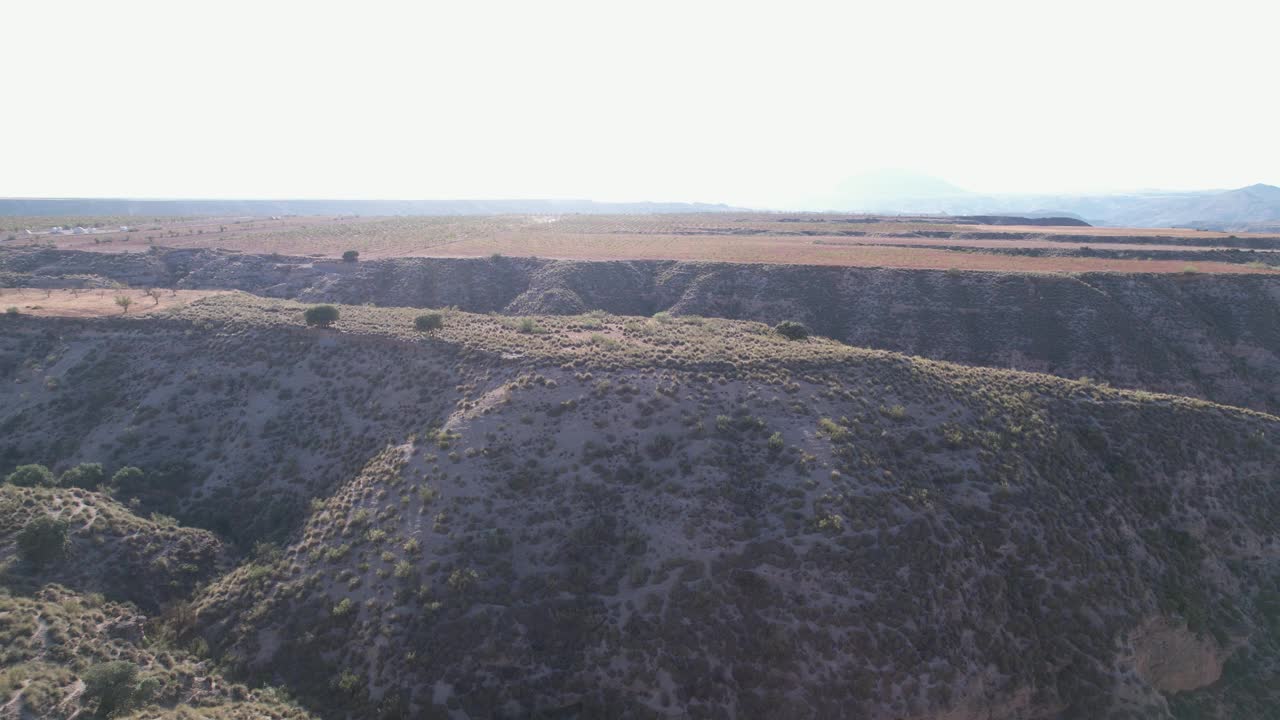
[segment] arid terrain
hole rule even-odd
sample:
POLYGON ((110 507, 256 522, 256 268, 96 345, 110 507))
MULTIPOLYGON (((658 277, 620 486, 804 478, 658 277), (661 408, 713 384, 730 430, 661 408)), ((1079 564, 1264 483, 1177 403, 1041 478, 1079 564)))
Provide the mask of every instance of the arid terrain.
POLYGON ((1019 272, 1183 272, 1190 269, 1202 272, 1272 272, 1280 263, 1280 236, 1169 229, 1090 228, 1077 225, 989 225, 938 218, 717 213, 696 215, 421 217, 385 218, 331 217, 231 218, 86 218, 87 232, 66 231, 66 218, 0 218, 1 247, 39 246, 105 252, 139 252, 153 247, 222 249, 250 253, 335 258, 354 248, 366 259, 409 257, 483 257, 491 255, 587 260, 663 259, 719 262, 981 270, 1019 272))
POLYGON ((971 2, 403 2, 17 0, 4 4, 5 105, 0 126, 0 720, 1280 720, 1280 152, 1275 51, 1280 2, 971 2))
POLYGON ((0 306, 13 312, 34 316, 81 317, 99 317, 119 314, 140 315, 168 310, 202 297, 219 294, 219 291, 169 290, 149 293, 145 290, 129 289, 52 289, 6 288, 0 298, 0 306), (122 304, 121 298, 128 300, 122 304))
POLYGON ((719 213, 713 215, 418 218, 5 218, 0 249, 0 521, 0 718, 168 717, 177 718, 847 718, 938 720, 1093 718, 1270 719, 1280 700, 1280 237, 1019 223, 1015 220, 719 213))

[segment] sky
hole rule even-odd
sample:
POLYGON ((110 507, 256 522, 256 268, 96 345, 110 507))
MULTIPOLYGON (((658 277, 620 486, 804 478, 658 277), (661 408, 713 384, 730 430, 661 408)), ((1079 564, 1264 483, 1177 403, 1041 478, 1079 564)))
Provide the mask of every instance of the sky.
POLYGON ((1280 3, 1257 0, 876 2, 718 1, 337 2, 277 0, 194 2, 10 0, 0 3, 1 44, 0 196, 244 198, 559 198, 723 202, 754 207, 791 207, 828 192, 848 177, 888 167, 923 172, 978 192, 1097 192, 1145 188, 1192 189, 1280 183, 1275 28, 1280 26, 1280 3))

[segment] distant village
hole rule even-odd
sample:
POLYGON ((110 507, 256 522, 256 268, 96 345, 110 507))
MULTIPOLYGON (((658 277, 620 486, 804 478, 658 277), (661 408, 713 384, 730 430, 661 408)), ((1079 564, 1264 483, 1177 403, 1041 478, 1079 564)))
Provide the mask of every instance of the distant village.
POLYGON ((132 231, 132 227, 122 225, 116 230, 93 226, 89 227, 79 226, 54 226, 46 231, 33 231, 29 229, 25 230, 26 235, 30 236, 43 235, 71 235, 94 234, 113 232, 128 232, 132 231))

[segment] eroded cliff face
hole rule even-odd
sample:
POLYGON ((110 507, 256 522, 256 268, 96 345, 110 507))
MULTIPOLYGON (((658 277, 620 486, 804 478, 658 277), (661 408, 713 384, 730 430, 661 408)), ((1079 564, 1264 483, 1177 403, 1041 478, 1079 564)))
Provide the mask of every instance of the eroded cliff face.
POLYGON ((1055 275, 654 261, 610 262, 562 261, 531 258, 413 258, 353 263, 193 250, 114 255, 50 250, 0 252, 0 276, 10 283, 48 286, 124 282, 136 287, 225 288, 305 301, 420 307, 454 306, 467 311, 513 314, 575 314, 595 310, 628 315, 650 315, 659 312, 756 320, 772 324, 785 320, 803 321, 818 333, 851 344, 976 365, 1020 369, 1196 397, 1273 412, 1280 411, 1280 276, 1254 275, 1085 274, 1055 275))

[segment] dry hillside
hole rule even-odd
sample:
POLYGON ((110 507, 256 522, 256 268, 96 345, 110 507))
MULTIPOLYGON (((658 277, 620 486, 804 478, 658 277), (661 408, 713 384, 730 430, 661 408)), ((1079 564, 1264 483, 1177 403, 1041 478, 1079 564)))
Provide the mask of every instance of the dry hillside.
POLYGON ((281 684, 324 717, 812 717, 927 718, 1264 717, 1273 706, 1280 649, 1280 545, 1277 538, 1280 420, 1271 415, 1196 400, 1027 373, 954 365, 815 338, 790 342, 760 323, 663 313, 651 318, 607 314, 514 317, 445 311, 440 331, 417 332, 414 309, 344 306, 333 329, 306 328, 300 304, 231 294, 207 298, 154 316, 92 319, 0 317, 0 464, 136 463, 149 479, 131 499, 138 514, 160 511, 230 538, 241 564, 191 595, 191 613, 165 626, 178 645, 203 647, 244 681, 281 684))
POLYGON ((222 678, 211 660, 147 635, 148 618, 131 605, 111 602, 96 594, 78 594, 52 583, 31 594, 0 593, 0 699, 0 718, 86 718, 107 715, 138 720, 306 720, 312 716, 289 701, 287 695, 271 690, 256 690, 222 678))
POLYGON ((455 306, 466 311, 512 314, 576 314, 596 310, 628 315, 651 315, 660 312, 754 320, 772 324, 788 319, 804 322, 820 334, 851 344, 976 365, 1046 372, 1073 379, 1089 377, 1124 387, 1163 391, 1273 412, 1280 411, 1280 274, 1132 273, 1063 274, 943 271, 663 261, 587 262, 504 257, 476 259, 408 258, 353 263, 206 251, 178 251, 120 255, 37 250, 0 254, 0 277, 7 271, 13 284, 52 287, 129 285, 135 288, 160 287, 185 291, 231 289, 305 301, 423 307, 455 306))

